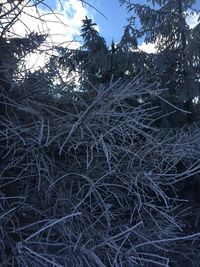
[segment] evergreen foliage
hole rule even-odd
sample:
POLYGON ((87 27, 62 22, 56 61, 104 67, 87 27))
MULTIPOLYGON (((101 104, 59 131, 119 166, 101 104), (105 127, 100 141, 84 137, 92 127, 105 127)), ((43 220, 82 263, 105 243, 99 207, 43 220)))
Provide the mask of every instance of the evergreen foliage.
POLYGON ((125 28, 124 33, 119 44, 115 44, 112 40, 111 46, 107 48, 104 38, 100 36, 98 32, 95 28, 96 24, 86 17, 83 21, 82 32, 83 45, 78 49, 74 50, 68 48, 58 47, 59 54, 58 58, 54 58, 54 64, 58 64, 60 68, 64 68, 68 73, 70 75, 75 76, 78 71, 79 77, 79 81, 82 86, 81 90, 88 90, 85 88, 90 88, 87 82, 88 81, 95 85, 110 83, 110 79, 115 80, 122 78, 126 81, 135 77, 144 68, 146 55, 142 52, 138 50, 137 41, 135 34, 134 28, 129 25, 125 28))
MULTIPOLYGON (((148 1, 152 5, 148 4, 144 5, 125 0, 121 0, 120 2, 127 5, 127 9, 130 13, 130 20, 138 16, 141 26, 138 32, 138 38, 143 36, 145 43, 153 43, 157 48, 157 54, 152 56, 153 65, 151 61, 151 67, 153 67, 151 74, 154 78, 157 77, 157 83, 160 88, 167 87, 169 90, 165 97, 166 98, 175 105, 192 113, 187 116, 187 123, 191 123, 196 120, 194 115, 195 107, 192 100, 196 97, 199 97, 200 83, 199 76, 200 78, 199 67, 200 49, 198 44, 199 36, 199 24, 191 30, 186 22, 187 17, 192 11, 195 12, 194 5, 196 1, 192 0, 174 0, 156 1, 157 0, 148 1)), ((169 118, 173 121, 173 116, 169 118)), ((176 125, 176 121, 172 124, 176 125)), ((166 105, 164 108, 166 112, 166 105)))

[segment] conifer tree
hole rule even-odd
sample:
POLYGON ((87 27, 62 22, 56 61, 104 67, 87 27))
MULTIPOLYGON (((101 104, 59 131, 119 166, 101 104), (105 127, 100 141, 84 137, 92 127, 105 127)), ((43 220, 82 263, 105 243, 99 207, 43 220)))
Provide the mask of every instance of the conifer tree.
MULTIPOLYGON (((198 43, 199 43, 200 26, 198 24, 194 29, 190 29, 185 19, 194 8, 195 0, 154 0, 148 1, 150 4, 143 5, 132 1, 120 0, 121 4, 127 3, 127 9, 130 13, 132 19, 139 18, 141 26, 138 32, 138 37, 143 37, 145 42, 155 44, 157 51, 156 55, 152 56, 153 68, 151 73, 156 81, 159 87, 164 87, 169 89, 165 97, 167 97, 169 101, 178 106, 191 112, 192 112, 194 108, 193 102, 194 97, 197 97, 199 93, 199 60, 200 51, 198 43)), ((191 114, 187 116, 187 123, 191 123, 195 118, 191 114)))
POLYGON ((68 75, 73 74, 78 71, 80 76, 80 81, 83 90, 85 82, 87 90, 89 88, 87 82, 89 81, 95 85, 109 83, 111 79, 116 80, 120 78, 124 80, 129 80, 134 77, 143 69, 146 55, 138 49, 138 47, 135 29, 129 25, 125 27, 123 35, 120 42, 117 45, 113 40, 109 48, 104 40, 96 29, 96 24, 86 17, 83 21, 82 32, 83 45, 78 49, 73 50, 73 49, 58 47, 59 55, 56 60, 60 64, 58 65, 68 71, 68 75))

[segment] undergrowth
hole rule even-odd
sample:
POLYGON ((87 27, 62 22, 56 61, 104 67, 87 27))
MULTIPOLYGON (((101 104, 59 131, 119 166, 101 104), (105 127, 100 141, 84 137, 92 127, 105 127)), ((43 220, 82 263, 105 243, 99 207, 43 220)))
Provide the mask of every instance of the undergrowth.
MULTIPOLYGON (((158 128, 156 122, 162 118, 157 106, 152 105, 151 98, 159 98, 164 90, 157 90, 154 84, 150 85, 145 82, 141 75, 126 83, 121 78, 103 86, 88 85, 89 91, 67 90, 68 83, 62 80, 62 86, 54 83, 46 68, 34 73, 25 72, 22 76, 11 71, 8 64, 7 57, 0 61, 1 72, 0 89, 0 225, 0 266, 24 267, 61 266, 88 267, 179 266, 199 266, 200 259, 198 191, 189 195, 198 185, 197 181, 200 170, 200 134, 197 125, 174 128, 158 128), (145 99, 143 103, 138 100, 145 99)), ((1 43, 1 50, 10 48, 11 43, 4 39, 1 43)), ((8 55, 19 63, 21 59, 12 52, 8 55)))

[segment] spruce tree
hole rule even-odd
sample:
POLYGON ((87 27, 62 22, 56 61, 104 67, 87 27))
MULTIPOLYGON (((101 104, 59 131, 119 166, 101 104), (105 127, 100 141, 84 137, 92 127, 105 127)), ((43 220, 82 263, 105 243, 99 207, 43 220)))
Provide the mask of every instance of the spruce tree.
MULTIPOLYGON (((198 24, 194 29, 190 29, 185 19, 194 8, 195 0, 151 0, 150 3, 145 5, 133 3, 132 1, 120 0, 121 4, 127 4, 127 9, 130 13, 130 18, 134 19, 138 16, 141 26, 138 32, 138 37, 143 37, 145 42, 155 44, 157 51, 157 55, 152 55, 152 59, 148 62, 151 64, 152 68, 151 74, 159 87, 169 89, 165 96, 170 102, 182 109, 192 112, 194 111, 193 99, 199 95, 199 61, 200 51, 198 43, 200 26, 198 24)), ((190 123, 195 120, 193 114, 188 114, 185 123, 190 123)))
POLYGON ((119 79, 126 81, 132 79, 144 68, 145 62, 146 54, 138 49, 136 33, 135 29, 131 25, 126 26, 120 42, 115 44, 114 39, 109 48, 103 38, 96 29, 96 23, 93 23, 92 20, 86 17, 83 21, 82 32, 81 36, 83 41, 82 46, 78 49, 72 49, 60 47, 58 49, 59 53, 58 57, 54 57, 53 62, 57 62, 61 68, 63 68, 70 75, 74 76, 77 71, 79 76, 79 81, 81 84, 81 89, 85 90, 89 90, 88 81, 96 86, 102 84, 110 83, 111 78, 113 81, 119 79))

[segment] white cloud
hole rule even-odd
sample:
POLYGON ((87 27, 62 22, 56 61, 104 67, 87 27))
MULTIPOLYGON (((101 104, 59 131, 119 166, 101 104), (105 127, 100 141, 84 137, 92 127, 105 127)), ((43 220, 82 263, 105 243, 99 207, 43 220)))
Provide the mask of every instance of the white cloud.
MULTIPOLYGON (((195 14, 190 13, 192 14, 189 14, 186 18, 186 22, 189 26, 191 30, 193 28, 199 23, 198 19, 199 21, 199 14, 195 13, 195 14)), ((147 53, 156 53, 157 50, 154 44, 152 43, 148 43, 147 45, 144 41, 139 47, 141 50, 147 53)))
POLYGON ((192 13, 186 17, 186 21, 189 26, 191 29, 195 27, 199 22, 198 19, 199 21, 199 14, 197 13, 192 14, 192 13))
POLYGON ((13 30, 17 35, 21 36, 25 36, 28 32, 36 31, 42 33, 48 33, 49 37, 48 41, 54 44, 58 44, 63 43, 72 45, 71 41, 80 34, 80 30, 82 23, 82 19, 88 16, 88 12, 86 8, 82 5, 80 0, 68 0, 63 3, 62 8, 59 0, 56 5, 56 9, 54 11, 54 15, 52 12, 42 9, 42 5, 36 8, 29 6, 25 6, 22 13, 17 22, 13 25, 13 30))
POLYGON ((151 43, 148 43, 148 44, 144 42, 139 46, 139 50, 140 49, 145 52, 148 53, 156 53, 157 50, 156 49, 155 44, 151 43))
MULTIPOLYGON (((61 45, 65 47, 69 47, 75 49, 80 46, 80 32, 82 24, 82 20, 87 16, 89 17, 88 10, 82 4, 80 0, 61 0, 63 1, 57 0, 55 10, 53 10, 53 13, 44 6, 43 10, 42 4, 36 7, 30 4, 25 3, 23 10, 17 21, 14 24, 11 29, 10 35, 24 37, 28 34, 32 32, 37 32, 43 34, 49 34, 44 44, 40 48, 41 50, 46 51, 56 45, 61 45)), ((28 62, 26 67, 31 69, 40 67, 44 65, 44 61, 48 56, 49 51, 47 52, 30 54, 28 57, 28 62)), ((12 6, 10 4, 6 4, 8 8, 12 6)))
MULTIPOLYGON (((21 15, 17 21, 12 28, 13 33, 19 36, 25 36, 29 33, 35 31, 35 32, 44 33, 49 35, 44 46, 40 49, 46 50, 49 46, 61 44, 64 46, 67 46, 74 49, 80 47, 80 31, 82 24, 82 20, 87 16, 91 18, 91 10, 85 7, 80 0, 56 0, 56 7, 54 11, 54 14, 46 9, 47 8, 43 9, 41 3, 40 7, 35 8, 34 6, 25 6, 21 15), (90 12, 90 16, 89 15, 88 9, 90 12)), ((43 57, 37 54, 29 55, 29 68, 34 67, 43 66, 47 54, 43 53, 43 57)), ((199 16, 198 14, 190 14, 187 18, 187 22, 191 29, 197 25, 199 16)), ((156 53, 155 45, 151 43, 147 44, 143 43, 138 47, 142 50, 148 53, 156 53)), ((97 25, 96 29, 99 31, 99 27, 97 25)))

